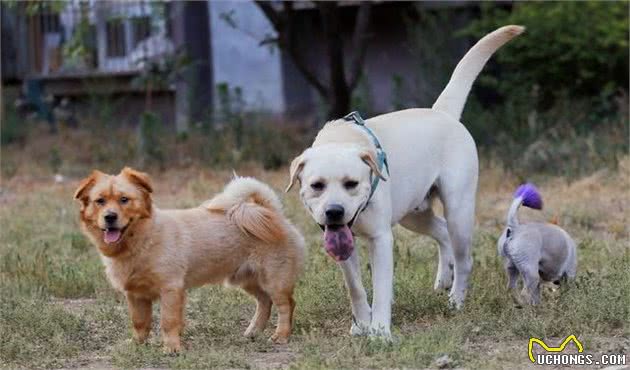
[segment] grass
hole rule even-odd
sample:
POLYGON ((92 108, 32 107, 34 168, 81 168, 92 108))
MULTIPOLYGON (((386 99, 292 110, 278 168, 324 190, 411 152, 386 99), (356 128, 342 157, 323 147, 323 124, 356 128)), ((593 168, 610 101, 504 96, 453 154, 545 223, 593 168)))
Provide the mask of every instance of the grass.
MULTIPOLYGON (((627 192, 630 158, 623 157, 616 171, 603 170, 575 181, 559 177, 536 178, 547 205, 543 212, 523 210, 523 219, 556 220, 578 240, 579 266, 578 280, 556 292, 545 291, 541 307, 516 308, 505 290, 505 277, 495 246, 512 191, 521 179, 486 161, 482 167, 474 245, 474 271, 465 309, 456 312, 448 309, 446 294, 432 291, 437 262, 437 244, 427 237, 419 237, 399 227, 395 228, 395 301, 393 307, 393 344, 348 336, 352 315, 340 270, 321 249, 321 230, 310 220, 294 192, 283 197, 288 215, 305 234, 309 249, 306 271, 296 291, 297 307, 294 334, 289 346, 275 346, 265 340, 273 332, 271 324, 263 336, 252 341, 241 337, 255 308, 250 298, 239 291, 211 285, 191 291, 186 313, 185 353, 174 357, 162 354, 156 323, 150 344, 139 346, 130 342, 131 334, 124 299, 108 285, 97 253, 79 231, 72 193, 81 174, 69 171, 70 178, 56 184, 45 164, 27 161, 23 149, 3 149, 3 160, 14 164, 17 169, 9 179, 5 174, 0 191, 0 366, 35 368, 85 367, 104 368, 268 368, 279 367, 306 368, 419 368, 434 366, 436 358, 448 354, 451 366, 474 368, 527 368, 527 338, 535 336, 557 340, 576 333, 589 353, 630 352, 630 263, 628 215, 630 205, 627 192)), ((188 207, 212 196, 229 178, 232 172, 193 168, 155 171, 155 200, 160 207, 188 207)), ((256 176, 280 190, 286 182, 286 171, 265 171, 253 165, 238 169, 239 174, 256 176)), ((366 282, 370 277, 365 252, 359 241, 366 282)), ((44 147, 34 150, 35 156, 46 153, 44 147)))

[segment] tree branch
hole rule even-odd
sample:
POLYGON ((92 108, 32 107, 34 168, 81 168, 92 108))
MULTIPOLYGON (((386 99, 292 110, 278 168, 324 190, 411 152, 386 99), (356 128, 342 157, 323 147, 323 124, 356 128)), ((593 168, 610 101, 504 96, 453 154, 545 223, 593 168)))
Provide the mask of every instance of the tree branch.
POLYGON ((360 5, 357 14, 353 37, 353 48, 354 52, 350 64, 350 76, 348 84, 350 91, 354 89, 358 83, 362 70, 367 49, 368 31, 371 13, 372 3, 364 0, 360 5))
POLYGON ((255 2, 256 4, 273 26, 279 34, 283 28, 283 21, 279 12, 275 10, 273 6, 270 2, 257 0, 255 2))
POLYGON ((295 15, 293 7, 293 2, 289 1, 283 1, 283 11, 276 10, 270 2, 257 0, 255 3, 265 15, 276 31, 278 35, 278 41, 277 45, 286 52, 293 62, 296 67, 305 78, 318 92, 323 97, 327 97, 329 91, 324 84, 320 81, 315 72, 309 69, 308 64, 302 57, 296 41, 296 35, 293 29, 293 23, 295 20, 295 15))

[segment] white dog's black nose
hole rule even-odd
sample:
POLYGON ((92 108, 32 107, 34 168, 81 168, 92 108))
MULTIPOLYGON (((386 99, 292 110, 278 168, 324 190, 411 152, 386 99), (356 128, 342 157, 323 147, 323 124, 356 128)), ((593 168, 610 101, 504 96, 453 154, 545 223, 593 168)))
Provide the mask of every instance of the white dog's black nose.
POLYGON ((113 212, 112 212, 105 214, 104 219, 107 224, 114 224, 117 220, 117 214, 113 212))
POLYGON ((330 205, 329 205, 325 212, 326 218, 327 223, 332 224, 338 223, 342 221, 343 219, 345 210, 344 210, 343 206, 336 204, 332 204, 330 205))

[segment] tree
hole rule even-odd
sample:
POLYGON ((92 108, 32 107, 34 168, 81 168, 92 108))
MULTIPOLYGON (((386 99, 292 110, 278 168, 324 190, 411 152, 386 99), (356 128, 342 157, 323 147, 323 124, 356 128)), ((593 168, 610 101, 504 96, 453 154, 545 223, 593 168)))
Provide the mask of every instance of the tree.
POLYGON ((328 105, 328 114, 330 118, 336 118, 347 114, 350 109, 351 94, 356 87, 360 79, 366 52, 368 36, 367 32, 369 25, 372 3, 366 1, 360 3, 355 20, 351 48, 344 48, 339 5, 335 1, 311 2, 319 11, 324 39, 327 51, 326 76, 319 76, 307 62, 299 47, 299 35, 295 30, 295 24, 299 21, 292 1, 283 1, 281 5, 272 1, 256 1, 257 5, 275 29, 277 37, 263 40, 262 44, 274 43, 289 56, 299 71, 328 105), (345 58, 348 49, 353 51, 347 65, 345 58))
POLYGON ((587 97, 616 94, 619 89, 627 90, 628 82, 628 15, 629 7, 628 2, 608 2, 588 1, 584 2, 518 2, 509 10, 489 4, 483 4, 481 17, 469 25, 463 33, 479 37, 501 25, 510 24, 519 24, 527 27, 526 34, 496 55, 496 59, 502 66, 505 73, 492 81, 487 75, 484 80, 506 96, 513 95, 515 90, 537 91, 536 96, 545 108, 549 108, 558 96, 567 93, 573 97, 587 97))

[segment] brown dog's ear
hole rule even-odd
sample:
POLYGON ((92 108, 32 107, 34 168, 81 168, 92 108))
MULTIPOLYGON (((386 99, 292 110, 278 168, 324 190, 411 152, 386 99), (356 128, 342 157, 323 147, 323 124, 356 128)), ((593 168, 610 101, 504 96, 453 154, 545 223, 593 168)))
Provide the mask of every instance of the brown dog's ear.
POLYGON ((132 182, 148 193, 152 193, 153 191, 149 175, 143 172, 137 171, 129 167, 125 167, 120 173, 124 175, 132 182))
POLYGON ((91 174, 87 177, 82 180, 81 181, 74 194, 74 199, 82 202, 84 206, 87 204, 87 198, 88 198, 87 194, 94 185, 96 181, 103 173, 97 170, 93 170, 91 174))
POLYGON ((291 164, 290 166, 290 170, 289 177, 290 178, 289 183, 286 189, 285 188, 285 192, 289 192, 302 170, 304 166, 305 161, 304 154, 302 154, 294 159, 291 164))
POLYGON ((378 177, 384 181, 388 181, 387 180, 381 172, 377 163, 376 155, 373 151, 370 150, 361 152, 360 157, 371 169, 378 177))

